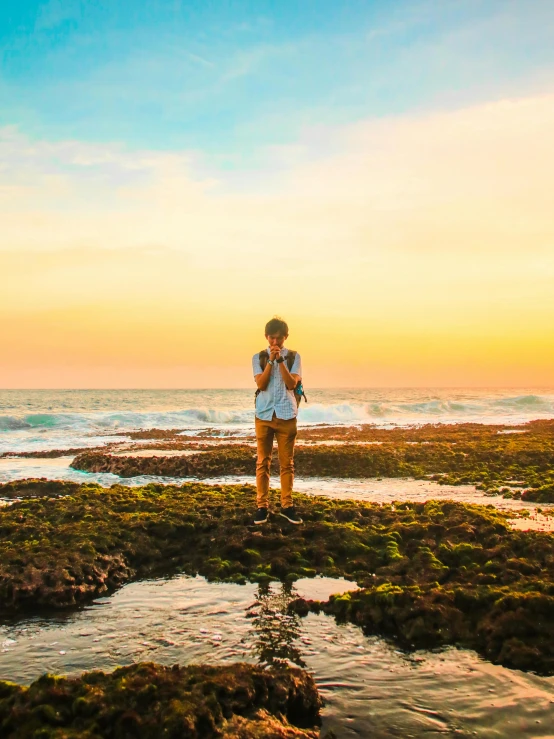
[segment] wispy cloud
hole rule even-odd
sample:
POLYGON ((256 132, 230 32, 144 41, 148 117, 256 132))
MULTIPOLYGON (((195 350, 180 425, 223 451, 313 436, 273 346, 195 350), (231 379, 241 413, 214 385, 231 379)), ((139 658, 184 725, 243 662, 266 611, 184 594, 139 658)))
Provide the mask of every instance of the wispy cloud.
POLYGON ((348 14, 335 3, 328 13, 313 14, 300 8, 292 23, 291 4, 285 3, 267 19, 231 12, 221 17, 208 5, 191 18, 167 2, 153 20, 148 4, 140 3, 135 13, 121 19, 106 8, 53 0, 42 8, 47 23, 56 23, 75 14, 77 6, 87 10, 80 21, 55 34, 37 31, 34 36, 14 31, 8 40, 1 88, 3 121, 17 123, 25 130, 42 131, 45 137, 99 140, 124 139, 139 147, 197 147, 244 157, 268 144, 294 145, 305 123, 335 124, 417 110, 469 106, 485 100, 519 97, 552 87, 554 58, 550 41, 554 24, 553 3, 407 2, 368 5, 367 13, 348 14))
POLYGON ((199 178, 195 173, 196 154, 188 152, 131 151, 120 145, 95 145, 78 142, 34 142, 13 129, 4 129, 0 137, 1 249, 68 248, 76 244, 133 248, 156 244, 193 254, 198 261, 219 260, 222 264, 231 250, 236 264, 246 263, 262 244, 277 249, 285 259, 296 254, 317 258, 318 265, 335 264, 336 255, 371 256, 384 265, 396 253, 416 261, 429 254, 464 259, 470 254, 525 256, 551 248, 554 238, 551 173, 554 169, 554 153, 549 144, 554 124, 554 95, 505 101, 444 113, 370 120, 351 126, 309 129, 293 148, 269 147, 267 161, 256 170, 240 174, 240 187, 234 190, 232 177, 220 171, 199 178))
POLYGON ((216 65, 212 62, 196 54, 195 54, 188 52, 188 56, 192 61, 208 67, 211 68, 215 67, 216 65))
MULTIPOLYGON (((33 141, 12 128, 0 131, 0 318, 9 329, 3 334, 4 350, 27 368, 38 350, 51 367, 55 382, 59 364, 83 364, 82 377, 94 377, 91 367, 106 360, 146 377, 144 366, 175 367, 221 351, 229 324, 250 326, 228 351, 247 355, 268 312, 283 312, 295 325, 321 383, 369 382, 370 375, 344 369, 337 377, 319 374, 315 358, 322 322, 326 325, 326 338, 349 363, 369 368, 378 353, 384 377, 394 376, 396 382, 459 382, 469 363, 476 383, 502 380, 544 382, 553 370, 554 197, 550 186, 554 160, 550 139, 554 124, 554 94, 416 116, 369 119, 355 125, 307 130, 294 149, 272 147, 265 167, 241 174, 240 189, 220 171, 209 177, 195 175, 199 153, 131 150, 121 145, 92 145, 76 141, 33 141), (422 345, 434 361, 423 371, 418 359, 422 345), (507 375, 507 357, 525 357, 525 367, 518 361, 507 375), (452 356, 463 367, 454 373, 452 356)), ((7 383, 20 383, 22 367, 11 359, 2 370, 7 383)), ((235 384, 223 370, 213 382, 235 384)), ((202 383, 207 375, 199 371, 188 383, 202 383)), ((232 376, 243 382, 244 370, 239 368, 232 376)))

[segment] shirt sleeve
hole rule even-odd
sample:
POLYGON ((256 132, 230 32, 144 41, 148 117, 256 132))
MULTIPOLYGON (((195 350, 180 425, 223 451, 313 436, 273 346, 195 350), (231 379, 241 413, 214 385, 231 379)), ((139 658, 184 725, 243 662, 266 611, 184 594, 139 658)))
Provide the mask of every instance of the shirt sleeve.
POLYGON ((296 374, 302 377, 302 367, 301 358, 299 353, 297 353, 291 369, 291 374, 296 374))
POLYGON ((261 365, 259 359, 259 354, 255 354, 252 359, 252 365, 254 378, 257 375, 262 373, 262 370, 261 365))

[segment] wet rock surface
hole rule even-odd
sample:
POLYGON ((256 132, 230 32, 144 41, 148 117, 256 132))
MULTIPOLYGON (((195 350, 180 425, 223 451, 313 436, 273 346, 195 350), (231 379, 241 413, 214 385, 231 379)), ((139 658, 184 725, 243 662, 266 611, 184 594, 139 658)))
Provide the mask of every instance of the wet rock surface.
POLYGON ((256 459, 254 450, 250 447, 241 446, 227 449, 212 449, 194 455, 176 457, 156 456, 154 451, 151 457, 139 457, 114 455, 97 452, 91 453, 86 452, 79 455, 72 461, 71 468, 92 472, 109 472, 122 477, 133 477, 139 475, 156 475, 188 477, 210 477, 226 474, 255 474, 256 459))
POLYGON ((56 497, 60 496, 69 495, 80 489, 80 484, 69 481, 48 480, 45 478, 33 479, 27 479, 8 482, 0 485, 0 498, 21 498, 44 497, 51 495, 56 497))
POLYGON ((333 596, 326 602, 298 600, 291 604, 291 610, 301 615, 311 612, 332 614, 341 622, 349 621, 362 627, 365 634, 378 634, 392 637, 407 649, 435 647, 450 644, 472 648, 492 662, 516 669, 547 675, 554 675, 553 631, 554 599, 550 593, 531 592, 521 593, 504 587, 480 586, 473 589, 443 586, 428 587, 394 585, 390 582, 341 596, 333 596))
MULTIPOLYGON (((300 430, 299 439, 306 441, 347 441, 340 445, 298 445, 295 454, 295 467, 298 475, 306 477, 428 477, 444 484, 473 484, 492 495, 501 494, 501 486, 518 487, 528 489, 522 497, 540 488, 544 498, 540 502, 552 502, 554 485, 554 421, 534 421, 516 429, 508 427, 467 424, 448 426, 429 425, 414 429, 379 429, 372 427, 357 429, 318 428, 300 430)), ((153 449, 151 457, 113 455, 98 451, 81 453, 72 461, 72 468, 91 472, 109 472, 124 477, 151 475, 200 478, 227 475, 255 475, 255 451, 252 446, 235 444, 215 448, 203 447, 204 451, 196 455, 177 457, 156 457, 153 449)), ((273 469, 277 472, 277 463, 275 459, 273 469)))
POLYGON ((295 607, 299 613, 320 609, 362 626, 366 632, 391 636, 407 649, 455 644, 472 647, 492 662, 554 675, 554 541, 549 534, 509 530, 505 515, 490 506, 467 505, 448 501, 383 505, 296 495, 296 504, 305 524, 295 528, 278 515, 273 494, 271 521, 262 527, 252 525, 255 495, 253 486, 211 486, 191 482, 180 487, 151 484, 141 488, 80 486, 68 493, 64 483, 58 483, 64 497, 55 498, 51 483, 34 482, 35 495, 43 483, 46 496, 20 500, 0 511, 0 607, 4 615, 45 607, 61 608, 85 603, 131 579, 180 571, 226 582, 293 581, 318 574, 357 581, 363 591, 333 598, 323 604, 298 601, 295 607))
POLYGON ((521 496, 522 500, 531 502, 548 503, 554 503, 554 479, 553 481, 543 485, 538 485, 537 487, 524 490, 521 496))
POLYGON ((108 673, 98 671, 86 673, 77 678, 65 678, 46 674, 27 687, 0 681, 0 727, 2 737, 24 739, 28 738, 59 739, 70 737, 130 737, 156 739, 161 736, 172 737, 243 739, 251 738, 280 739, 314 739, 319 736, 321 702, 312 677, 297 668, 273 670, 239 663, 229 666, 181 666, 166 667, 152 663, 140 663, 108 673))
MULTIPOLYGON (((85 451, 91 451, 90 449, 79 447, 74 448, 57 449, 45 450, 38 450, 30 452, 24 452, 20 451, 14 452, 6 452, 0 453, 0 458, 15 458, 48 459, 56 458, 64 456, 76 455, 85 451)), ((102 450, 99 446, 97 449, 102 450)))

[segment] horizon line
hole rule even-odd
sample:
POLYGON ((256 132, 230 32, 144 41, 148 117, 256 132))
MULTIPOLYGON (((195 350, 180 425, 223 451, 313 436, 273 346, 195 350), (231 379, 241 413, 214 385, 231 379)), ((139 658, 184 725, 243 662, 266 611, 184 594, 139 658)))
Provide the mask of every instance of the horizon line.
MULTIPOLYGON (((454 390, 458 389, 469 390, 522 390, 526 389, 543 390, 554 390, 554 385, 537 385, 529 384, 526 385, 426 385, 344 386, 311 387, 310 391, 329 390, 416 390, 449 389, 454 390)), ((0 392, 19 391, 25 391, 30 392, 34 391, 43 392, 49 391, 70 392, 93 392, 137 391, 142 392, 163 391, 167 392, 182 391, 195 391, 199 392, 208 391, 242 391, 249 392, 255 388, 233 387, 173 387, 169 388, 159 387, 70 387, 63 388, 57 387, 0 387, 0 392)))

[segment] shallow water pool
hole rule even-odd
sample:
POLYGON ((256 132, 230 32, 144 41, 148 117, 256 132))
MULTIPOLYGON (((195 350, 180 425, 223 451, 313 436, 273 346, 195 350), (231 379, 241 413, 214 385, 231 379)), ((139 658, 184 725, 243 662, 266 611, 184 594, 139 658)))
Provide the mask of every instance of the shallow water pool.
POLYGON ((285 662, 302 666, 312 672, 327 704, 323 712, 324 730, 333 729, 339 738, 362 737, 389 737, 476 736, 486 739, 505 737, 551 737, 554 714, 554 678, 543 678, 489 664, 470 651, 451 650, 406 654, 378 637, 365 637, 360 629, 350 624, 339 625, 329 616, 311 614, 303 619, 287 613, 288 602, 299 595, 320 599, 356 586, 343 580, 320 578, 298 581, 295 586, 274 584, 266 586, 209 583, 199 577, 179 576, 171 579, 138 582, 126 585, 114 594, 70 615, 20 620, 0 626, 0 677, 28 684, 45 671, 71 675, 93 669, 109 670, 132 662, 150 660, 166 664, 245 661, 272 664, 285 662))

